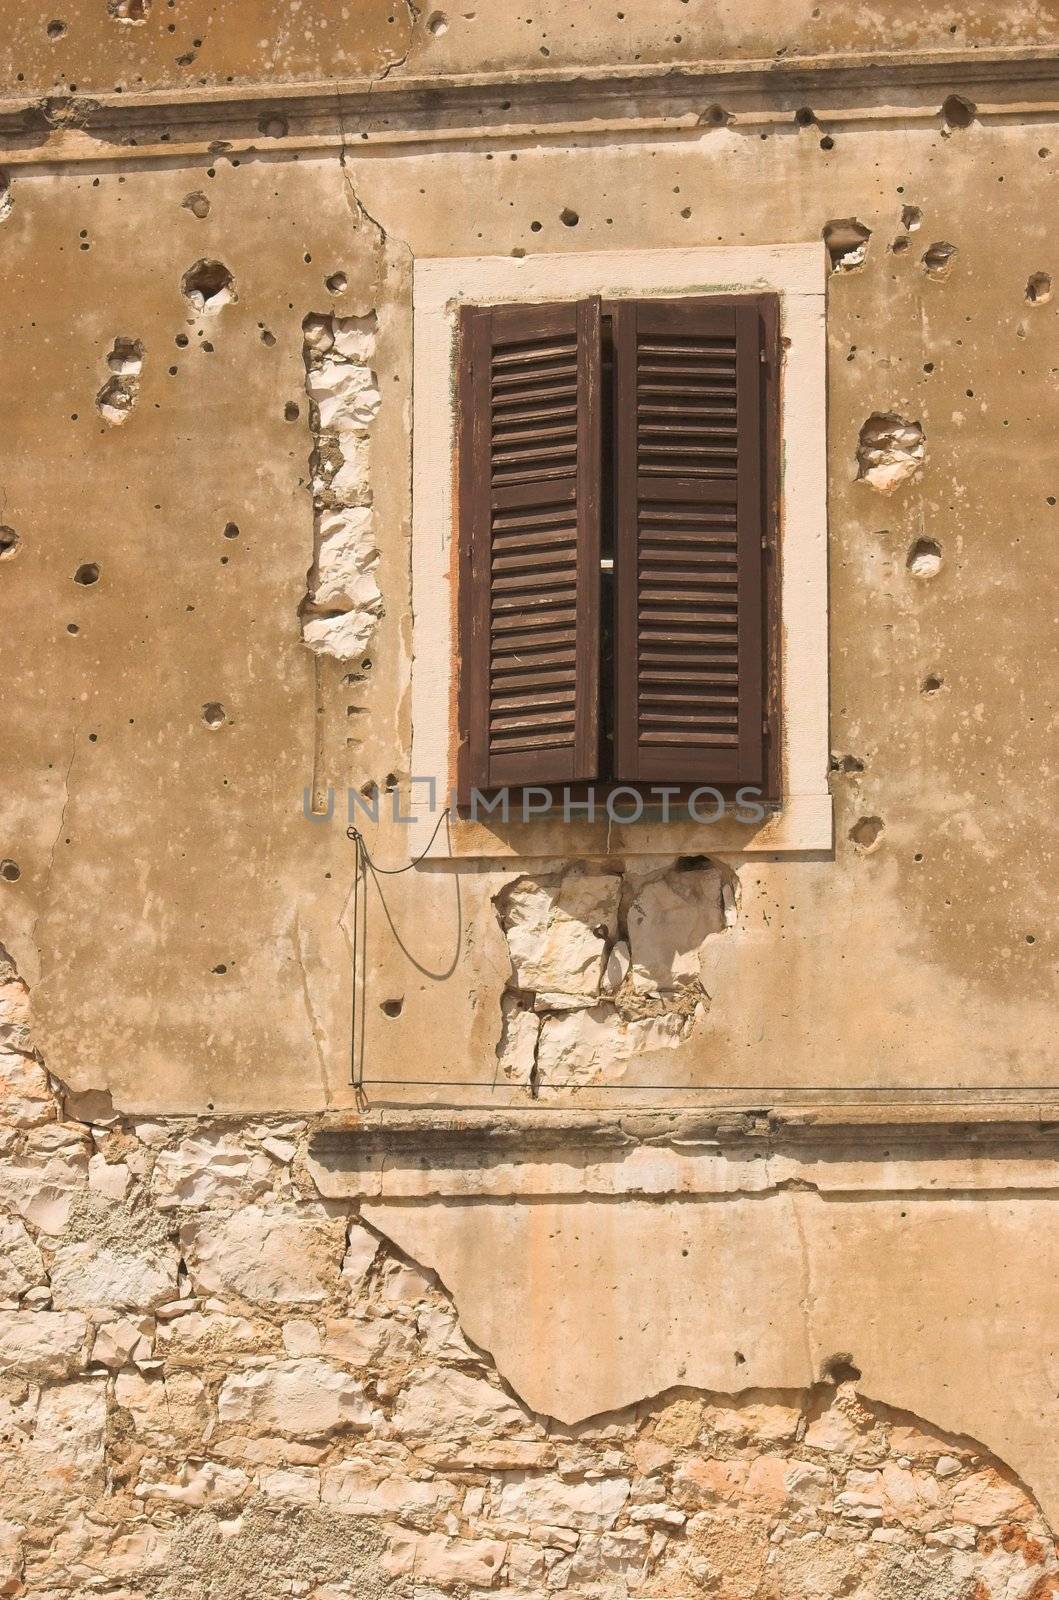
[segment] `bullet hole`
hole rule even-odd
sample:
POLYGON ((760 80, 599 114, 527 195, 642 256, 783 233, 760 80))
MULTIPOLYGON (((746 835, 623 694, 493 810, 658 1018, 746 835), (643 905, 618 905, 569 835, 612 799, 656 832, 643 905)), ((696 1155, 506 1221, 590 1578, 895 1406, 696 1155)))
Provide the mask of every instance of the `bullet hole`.
POLYGON ((862 1373, 855 1365, 851 1355, 845 1351, 831 1357, 823 1366, 821 1376, 823 1381, 836 1385, 848 1382, 855 1382, 861 1379, 862 1373))
POLYGON ((935 363, 929 361, 923 364, 923 372, 930 374, 935 370, 935 363))
POLYGON ((112 426, 120 426, 128 419, 135 403, 137 386, 133 380, 118 376, 112 376, 102 387, 97 394, 95 402, 97 409, 105 421, 112 426))
POLYGON ((225 524, 223 532, 223 536, 228 539, 234 539, 239 537, 240 531, 239 526, 234 522, 230 521, 225 524))
POLYGON ((381 1004, 381 1009, 386 1016, 395 1018, 401 1014, 403 1007, 403 999, 399 998, 386 999, 381 1004))
POLYGON ((1032 304, 1045 304, 1050 301, 1052 292, 1052 284, 1050 275, 1044 272, 1039 272, 1032 274, 1027 283, 1025 294, 1026 300, 1032 304))
POLYGON ((947 130, 968 128, 974 120, 977 108, 974 103, 957 94, 953 94, 946 99, 940 110, 947 130))
POLYGON ((93 732, 88 734, 88 740, 93 743, 98 742, 98 733, 93 732))
POLYGON ((833 149, 835 143, 834 138, 830 135, 824 135, 819 142, 820 148, 825 151, 829 151, 833 149))
POLYGON ((129 337, 117 337, 107 357, 107 364, 111 372, 124 377, 138 377, 142 369, 144 358, 144 346, 140 340, 129 337))
POLYGON ((822 235, 829 255, 832 271, 849 271, 861 266, 864 262, 871 230, 854 218, 832 220, 825 224, 822 235))
POLYGON ((176 334, 174 342, 178 348, 186 348, 189 344, 189 340, 188 335, 181 333, 177 335, 176 334))
POLYGON ((74 575, 74 581, 83 586, 93 585, 99 580, 100 570, 96 563, 84 563, 78 567, 74 575))
POLYGON ((21 869, 15 861, 9 858, 4 858, 0 863, 0 875, 6 882, 14 882, 18 881, 21 875, 21 869))
POLYGON ((343 293, 348 286, 348 279, 346 273, 342 271, 338 271, 325 278, 325 286, 330 294, 336 295, 343 293))
POLYGON ((276 139, 286 137, 289 130, 288 120, 280 114, 263 114, 258 122, 258 131, 266 137, 276 139))
POLYGON ((75 635, 79 633, 79 628, 77 624, 73 623, 68 623, 65 630, 71 635, 75 635))
POLYGON ((939 675, 935 674, 930 674, 923 679, 921 686, 921 693, 930 696, 936 694, 942 689, 944 682, 943 678, 939 675))
POLYGON ((700 118, 699 121, 713 127, 727 126, 730 121, 730 114, 720 104, 712 104, 700 118))
POLYGON ((211 968, 211 972, 216 975, 223 975, 227 973, 228 969, 227 965, 224 963, 219 963, 211 968))
POLYGON ((233 275, 224 264, 216 260, 200 259, 184 274, 181 283, 181 292, 196 311, 215 311, 236 299, 233 275))
POLYGON ((746 1363, 746 1356, 740 1351, 736 1350, 733 1354, 734 1363, 738 1366, 745 1365, 746 1363))
POLYGON ((169 376, 174 376, 178 374, 179 369, 177 365, 172 365, 167 369, 169 376))
POLYGON ((426 26, 429 33, 434 37, 441 37, 448 31, 449 25, 448 17, 442 11, 435 11, 427 19, 426 26))
POLYGON ((397 774, 390 772, 385 775, 383 782, 384 792, 391 793, 396 789, 398 782, 397 774))
POLYGON ((530 228, 532 232, 540 232, 543 226, 542 222, 538 220, 531 221, 530 228))
POLYGON ((361 663, 361 670, 365 672, 372 671, 373 663, 370 658, 365 658, 361 663))
POLYGON ((682 218, 689 219, 692 214, 692 207, 683 207, 680 214, 682 218))
POLYGON ((893 240, 890 248, 893 254, 899 254, 907 252, 910 246, 910 239, 904 235, 899 235, 893 240))
POLYGON ((216 702, 210 702, 203 705, 202 710, 202 719, 206 726, 212 729, 216 729, 223 725, 226 720, 226 712, 223 704, 216 702))
POLYGON ((0 559, 10 559, 16 555, 21 545, 21 538, 10 525, 0 525, 0 559))
POLYGON ((920 228, 922 221, 922 212, 920 208, 912 205, 906 205, 902 207, 901 218, 902 227, 909 233, 916 231, 920 228))
POLYGON ((46 27, 46 32, 48 39, 57 40, 63 37, 67 31, 67 24, 63 21, 59 19, 49 21, 46 27))
POLYGON ((877 844, 885 826, 878 816, 861 817, 850 829, 848 836, 855 846, 865 852, 871 851, 877 844))
POLYGON ((277 343, 276 336, 270 330, 266 328, 261 333, 260 337, 263 344, 267 347, 271 348, 277 343))
POLYGON ((0 170, 0 222, 6 220, 11 213, 12 208, 11 185, 10 177, 6 171, 0 170))
POLYGON ((288 401, 284 407, 284 419, 288 422, 296 422, 300 415, 300 410, 297 403, 293 401, 288 401))
POLYGON ((802 107, 795 112, 794 119, 797 126, 804 127, 809 127, 816 123, 816 116, 813 110, 808 107, 802 107))
POLYGON ((923 852, 915 852, 913 856, 913 862, 917 864, 922 863, 924 856, 923 852))
POLYGON ((560 214, 560 219, 563 224, 568 227, 574 227, 578 225, 579 221, 579 214, 570 208, 564 208, 560 214))
POLYGON ((120 23, 132 25, 137 25, 146 23, 150 8, 151 0, 107 0, 107 11, 109 16, 120 23))
POLYGON ((936 541, 928 538, 919 538, 912 544, 907 560, 907 566, 910 573, 917 578, 928 579, 936 576, 941 567, 942 561, 941 545, 936 541))
POLYGON ((890 493, 907 481, 918 476, 925 457, 925 438, 921 424, 892 413, 873 413, 861 427, 857 450, 857 481, 862 481, 882 493, 890 493))
POLYGON ((1025 941, 1028 945, 1032 945, 1036 943, 1036 936, 1030 932, 1025 935, 1025 941))
POLYGON ((210 341, 204 341, 200 347, 201 351, 205 353, 214 353, 215 347, 210 341))
POLYGON ((208 197, 199 190, 188 194, 181 203, 182 207, 191 211, 196 218, 203 220, 208 217, 211 207, 211 203, 208 197))
POLYGON ((923 267, 929 276, 939 279, 947 276, 950 270, 953 258, 957 252, 957 247, 945 241, 939 241, 931 245, 924 253, 922 260, 923 267))
POLYGON ((831 771, 846 774, 862 773, 865 769, 865 763, 860 759, 850 754, 840 756, 831 754, 829 765, 831 771))

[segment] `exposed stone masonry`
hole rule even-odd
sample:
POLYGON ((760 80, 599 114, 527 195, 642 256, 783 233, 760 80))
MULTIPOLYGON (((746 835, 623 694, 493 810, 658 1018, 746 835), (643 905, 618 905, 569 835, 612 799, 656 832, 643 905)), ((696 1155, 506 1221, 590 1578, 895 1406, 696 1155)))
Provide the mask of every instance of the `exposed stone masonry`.
POLYGON ((63 1095, 32 1049, 26 991, 6 956, 0 974, 0 1090, 5 1108, 0 1176, 0 1593, 49 1600, 92 1594, 120 1600, 296 1595, 318 1600, 562 1597, 721 1597, 738 1600, 844 1595, 856 1600, 1046 1600, 1059 1595, 1059 1561, 1039 1511, 1013 1476, 982 1450, 859 1395, 855 1370, 840 1359, 810 1392, 671 1393, 571 1428, 530 1413, 504 1385, 486 1353, 468 1344, 443 1285, 361 1223, 352 1206, 322 1200, 304 1165, 309 1124, 277 1118, 232 1123, 118 1118, 102 1094, 63 1095))

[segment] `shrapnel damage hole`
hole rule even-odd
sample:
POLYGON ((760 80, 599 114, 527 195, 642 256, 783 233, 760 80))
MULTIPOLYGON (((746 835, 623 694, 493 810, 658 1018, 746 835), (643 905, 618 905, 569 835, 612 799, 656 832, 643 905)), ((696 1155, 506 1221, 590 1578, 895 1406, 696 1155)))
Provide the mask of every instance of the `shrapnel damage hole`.
POLYGON ((195 310, 214 311, 236 299, 233 275, 224 264, 215 260, 201 259, 184 273, 181 283, 181 292, 195 310))

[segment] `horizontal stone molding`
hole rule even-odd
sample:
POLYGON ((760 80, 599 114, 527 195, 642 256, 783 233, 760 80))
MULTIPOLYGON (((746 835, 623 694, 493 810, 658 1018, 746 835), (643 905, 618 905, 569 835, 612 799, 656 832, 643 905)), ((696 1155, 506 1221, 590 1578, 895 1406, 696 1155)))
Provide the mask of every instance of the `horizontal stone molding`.
POLYGON ((975 51, 905 52, 545 70, 417 78, 391 73, 385 79, 209 87, 89 96, 73 94, 0 101, 0 159, 28 163, 107 159, 170 159, 179 155, 355 146, 360 149, 407 143, 465 143, 480 139, 578 140, 660 132, 691 133, 714 126, 754 129, 791 124, 795 111, 807 104, 829 129, 861 123, 940 121, 943 100, 956 91, 973 103, 978 118, 1031 119, 1055 115, 1059 107, 1059 51, 1054 46, 1012 47, 975 51))
POLYGON ((891 1113, 868 1108, 792 1109, 786 1111, 597 1113, 558 1111, 451 1113, 381 1111, 318 1128, 311 1141, 308 1166, 323 1196, 335 1199, 427 1200, 442 1197, 618 1196, 647 1198, 767 1194, 797 1187, 831 1195, 1001 1193, 1035 1193, 1059 1190, 1059 1104, 1053 1107, 928 1108, 897 1123, 891 1113))

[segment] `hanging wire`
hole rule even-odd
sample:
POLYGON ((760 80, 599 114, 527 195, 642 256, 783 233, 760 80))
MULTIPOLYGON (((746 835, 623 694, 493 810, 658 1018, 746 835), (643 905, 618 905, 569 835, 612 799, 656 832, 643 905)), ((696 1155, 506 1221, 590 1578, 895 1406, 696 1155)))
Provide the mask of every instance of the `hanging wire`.
MULTIPOLYGON (((362 878, 366 881, 369 872, 375 881, 380 876, 398 876, 418 866, 430 853, 442 824, 448 815, 447 810, 442 809, 424 850, 400 868, 388 869, 377 865, 373 860, 360 830, 351 824, 346 828, 347 837, 355 846, 355 859, 352 895, 351 1010, 351 1081, 358 1094, 363 1094, 364 1076, 364 1024, 367 960, 360 960, 361 946, 366 943, 367 917, 367 897, 365 892, 362 909, 360 886, 362 878), (358 1049, 358 979, 361 986, 359 1012, 361 1023, 358 1049)), ((376 881, 376 887, 381 896, 381 889, 376 881)))

